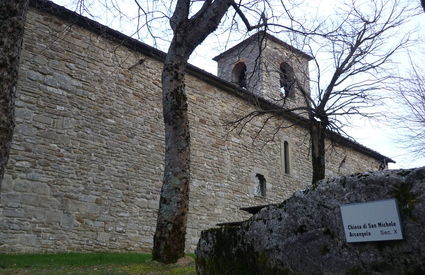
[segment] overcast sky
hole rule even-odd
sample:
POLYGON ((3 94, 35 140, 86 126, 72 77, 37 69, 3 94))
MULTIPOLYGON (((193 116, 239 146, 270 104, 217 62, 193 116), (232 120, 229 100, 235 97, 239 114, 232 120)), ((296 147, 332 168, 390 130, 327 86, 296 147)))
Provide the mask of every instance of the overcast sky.
MULTIPOLYGON (((398 163, 390 164, 390 168, 407 168, 425 166, 425 156, 419 157, 413 155, 406 149, 400 141, 401 133, 397 129, 396 125, 390 121, 380 121, 356 120, 353 127, 345 130, 360 143, 393 159, 398 163)), ((166 37, 160 28, 164 29, 164 22, 159 23, 157 31, 160 33, 160 39, 155 40, 156 44, 150 39, 148 35, 134 35, 134 21, 121 17, 116 13, 112 15, 104 13, 101 8, 93 8, 99 5, 100 1, 90 0, 84 0, 91 12, 92 17, 97 21, 139 39, 148 44, 155 46, 164 51, 166 50, 170 37, 166 37)), ((216 74, 217 64, 211 59, 224 49, 232 46, 240 41, 245 37, 241 36, 232 36, 233 40, 227 37, 223 40, 222 36, 211 36, 200 46, 197 49, 190 59, 191 63, 211 73, 216 74)), ((304 14, 319 14, 323 16, 334 13, 335 5, 341 1, 329 0, 316 0, 314 1, 303 1, 308 4, 301 9, 304 14)), ((406 28, 417 28, 418 49, 423 48, 425 39, 425 15, 423 14, 412 20, 406 28)), ((132 1, 128 0, 120 0, 125 3, 124 12, 131 15, 130 17, 135 18, 137 14, 132 1)), ((74 10, 76 0, 54 0, 54 2, 74 10)), ((416 50, 411 52, 415 59, 420 60, 425 60, 425 52, 416 50)), ((401 58, 400 69, 407 65, 401 58)), ((419 6, 419 0, 414 4, 411 5, 419 6)), ((387 105, 387 109, 397 109, 387 105)), ((412 3, 415 0, 407 0, 412 3)), ((87 12, 83 15, 88 16, 87 12)))

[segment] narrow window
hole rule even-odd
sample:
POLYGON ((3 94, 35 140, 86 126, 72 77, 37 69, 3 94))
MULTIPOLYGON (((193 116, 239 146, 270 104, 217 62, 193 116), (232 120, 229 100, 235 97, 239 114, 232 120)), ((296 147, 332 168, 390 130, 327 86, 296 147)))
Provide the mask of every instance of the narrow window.
POLYGON ((346 154, 340 163, 338 169, 338 173, 340 173, 340 170, 345 166, 346 160, 346 154))
POLYGON ((232 71, 232 82, 236 83, 237 84, 242 88, 247 88, 247 79, 246 74, 247 68, 244 62, 238 62, 234 67, 232 71))
POLYGON ((280 66, 280 92, 286 97, 292 97, 294 93, 295 79, 295 74, 293 69, 289 64, 284 62, 280 66))
POLYGON ((290 174, 290 166, 289 149, 289 145, 287 141, 284 141, 283 147, 284 167, 284 173, 286 174, 290 174))
POLYGON ((255 191, 255 195, 260 196, 266 197, 266 180, 264 176, 265 175, 259 174, 258 173, 255 175, 257 183, 256 181, 255 191))
POLYGON ((380 171, 385 170, 389 167, 387 165, 386 160, 384 160, 380 162, 378 169, 380 171))

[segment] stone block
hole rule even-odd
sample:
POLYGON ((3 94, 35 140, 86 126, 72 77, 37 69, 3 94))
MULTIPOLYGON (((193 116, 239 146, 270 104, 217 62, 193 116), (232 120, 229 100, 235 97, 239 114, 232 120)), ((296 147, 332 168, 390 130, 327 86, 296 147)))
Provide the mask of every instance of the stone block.
POLYGON ((30 110, 25 108, 16 108, 15 113, 15 117, 17 121, 31 121, 33 116, 33 111, 30 110))
POLYGON ((126 233, 126 229, 125 226, 121 225, 115 227, 115 231, 118 233, 126 233))
MULTIPOLYGON (((34 181, 47 182, 49 180, 45 175, 38 172, 31 172, 26 174, 26 179, 30 181, 34 181)), ((49 162, 45 160, 37 160, 37 164, 39 165, 43 163, 49 162)), ((47 166, 49 165, 45 165, 43 166, 47 166)))
POLYGON ((22 207, 22 203, 20 199, 21 196, 18 194, 12 194, 8 193, 10 194, 5 194, 1 196, 3 204, 4 207, 9 208, 20 208, 22 207))
POLYGON ((50 89, 53 87, 58 87, 59 85, 58 81, 52 76, 46 76, 44 79, 44 83, 51 87, 47 87, 46 91, 51 92, 58 94, 62 94, 62 92, 60 90, 56 89, 50 89))
POLYGON ((63 214, 62 217, 61 222, 61 226, 68 230, 73 228, 74 226, 74 219, 73 215, 69 214, 63 214))
POLYGON ((27 78, 31 80, 39 82, 43 82, 43 81, 45 77, 44 75, 38 72, 29 70, 29 71, 26 72, 27 78))
POLYGON ((32 184, 31 185, 32 191, 33 192, 36 194, 45 195, 43 196, 48 196, 52 193, 51 192, 49 185, 46 183, 44 182, 34 181, 30 183, 32 184))
POLYGON ((32 234, 22 234, 18 236, 19 242, 25 244, 30 247, 36 245, 37 241, 37 236, 36 236, 32 234))
POLYGON ((25 211, 21 208, 4 208, 2 214, 3 216, 13 218, 21 218, 25 216, 25 211))
POLYGON ((33 121, 41 123, 48 125, 52 125, 53 119, 49 117, 44 115, 34 115, 33 120, 33 121))
POLYGON ((98 197, 97 196, 89 195, 80 195, 79 198, 79 200, 83 202, 87 202, 94 203, 98 197))
POLYGON ((37 132, 37 129, 29 125, 23 124, 17 124, 15 128, 15 134, 19 135, 28 136, 35 136, 37 132))
POLYGON ((60 224, 62 220, 63 213, 62 213, 58 211, 50 210, 52 211, 46 211, 46 223, 55 224, 60 224))
POLYGON ((32 208, 30 211, 32 217, 36 219, 38 223, 44 223, 46 220, 46 212, 44 208, 32 208))
POLYGON ((159 201, 157 200, 148 200, 148 208, 153 209, 159 209, 159 201))
POLYGON ((30 206, 39 206, 42 200, 38 195, 31 193, 29 194, 21 194, 21 198, 22 204, 30 206))
POLYGON ((3 179, 3 180, 0 185, 2 195, 3 194, 9 192, 13 190, 13 180, 11 175, 7 174, 6 174, 3 179))
POLYGON ((95 238, 99 241, 104 242, 108 242, 110 237, 110 234, 108 233, 102 232, 98 232, 97 234, 97 238, 95 238))
POLYGON ((14 191, 18 192, 27 193, 32 193, 32 184, 33 182, 25 180, 19 179, 14 181, 14 191))

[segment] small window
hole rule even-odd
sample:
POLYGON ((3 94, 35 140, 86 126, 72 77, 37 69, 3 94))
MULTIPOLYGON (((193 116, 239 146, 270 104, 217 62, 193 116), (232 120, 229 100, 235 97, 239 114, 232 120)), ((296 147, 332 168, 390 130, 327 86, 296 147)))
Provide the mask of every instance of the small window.
POLYGON ((340 173, 341 169, 344 168, 346 161, 346 156, 347 158, 346 154, 343 159, 341 161, 338 168, 338 173, 340 173))
POLYGON ((289 142, 285 140, 286 141, 281 140, 283 141, 280 144, 280 154, 281 168, 282 174, 287 175, 291 174, 291 150, 289 147, 289 142))
POLYGON ((287 141, 286 141, 284 142, 283 143, 283 157, 285 174, 289 174, 290 173, 289 160, 289 145, 287 141))
POLYGON ((292 97, 294 93, 295 79, 295 74, 293 69, 289 64, 284 62, 280 66, 280 92, 286 97, 292 97))
POLYGON ((247 68, 244 62, 238 62, 234 67, 232 71, 232 82, 236 83, 237 84, 242 88, 247 88, 247 79, 246 74, 247 68))
POLYGON ((382 160, 384 161, 381 161, 378 167, 379 172, 380 171, 388 169, 387 163, 386 160, 382 160))
POLYGON ((265 197, 266 195, 266 180, 264 176, 265 175, 259 174, 257 173, 255 176, 257 183, 256 181, 255 192, 254 194, 258 196, 262 196, 265 197))

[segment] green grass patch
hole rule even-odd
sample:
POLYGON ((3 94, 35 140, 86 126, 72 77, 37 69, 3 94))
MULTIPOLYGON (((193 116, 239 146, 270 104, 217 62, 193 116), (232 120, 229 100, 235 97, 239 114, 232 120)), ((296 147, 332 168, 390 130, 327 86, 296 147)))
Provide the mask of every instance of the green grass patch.
POLYGON ((120 265, 135 264, 139 264, 151 260, 151 254, 129 253, 59 253, 55 254, 0 254, 0 268, 16 267, 19 268, 33 267, 52 266, 78 266, 103 265, 107 264, 112 265, 116 264, 120 265))
MULTIPOLYGON (((152 260, 151 254, 130 253, 59 253, 57 254, 0 254, 0 274, 5 275, 55 275, 59 274, 76 275, 128 275, 132 274, 145 275, 196 275, 195 262, 188 262, 182 265, 174 264, 168 265, 159 263, 152 260)), ((189 254, 193 259, 195 254, 189 254)))
POLYGON ((146 263, 127 266, 119 270, 126 272, 124 274, 133 274, 148 275, 152 274, 159 275, 196 275, 195 267, 195 263, 185 266, 181 266, 173 264, 169 265, 162 264, 155 262, 146 262, 146 263))

